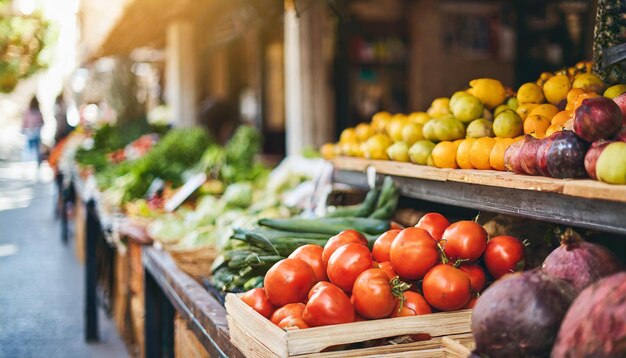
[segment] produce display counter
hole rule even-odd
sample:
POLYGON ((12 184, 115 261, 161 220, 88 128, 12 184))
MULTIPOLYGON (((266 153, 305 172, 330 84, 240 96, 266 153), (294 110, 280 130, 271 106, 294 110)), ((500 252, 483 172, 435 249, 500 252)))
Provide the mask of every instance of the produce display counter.
POLYGON ((174 356, 174 315, 176 311, 184 321, 206 351, 212 357, 243 357, 240 351, 231 343, 226 315, 225 307, 196 281, 177 267, 170 255, 166 252, 152 247, 145 247, 143 258, 146 281, 146 357, 160 356, 174 356))
POLYGON ((562 224, 576 226, 621 234, 626 234, 626 185, 612 185, 590 180, 568 180, 518 175, 513 173, 488 170, 442 169, 399 162, 343 157, 339 157, 332 160, 335 168, 334 181, 359 187, 367 187, 366 170, 370 167, 375 168, 377 174, 392 176, 399 187, 402 195, 418 199, 462 207, 520 216, 562 224))

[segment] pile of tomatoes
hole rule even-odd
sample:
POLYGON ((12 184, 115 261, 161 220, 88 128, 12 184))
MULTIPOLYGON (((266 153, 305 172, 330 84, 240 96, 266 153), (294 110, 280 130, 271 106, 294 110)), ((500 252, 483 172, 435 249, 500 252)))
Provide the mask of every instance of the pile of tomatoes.
POLYGON ((435 311, 450 311, 473 307, 478 296, 485 287, 489 278, 497 279, 504 275, 524 268, 524 244, 513 236, 497 236, 489 240, 486 230, 474 221, 459 221, 452 224, 440 213, 428 213, 413 227, 389 230, 377 238, 371 251, 365 237, 355 230, 346 230, 329 239, 325 246, 307 245, 300 247, 287 258, 276 263, 267 273, 264 280, 264 287, 251 290, 242 295, 242 300, 281 328, 303 328, 352 322, 362 320, 427 314, 435 311))

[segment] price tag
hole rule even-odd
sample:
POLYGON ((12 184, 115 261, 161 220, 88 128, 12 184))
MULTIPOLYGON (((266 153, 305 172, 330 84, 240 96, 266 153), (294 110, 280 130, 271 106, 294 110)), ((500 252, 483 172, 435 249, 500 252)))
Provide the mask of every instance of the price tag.
POLYGON ((368 166, 366 170, 367 182, 368 185, 370 189, 371 189, 375 188, 376 184, 376 176, 377 172, 375 167, 373 166, 368 166))
POLYGON ((179 190, 174 196, 167 201, 164 207, 165 211, 172 212, 179 206, 197 189, 208 179, 206 173, 202 172, 191 177, 179 190))
POLYGON ((157 177, 152 182, 147 191, 145 196, 146 198, 150 198, 154 196, 158 191, 164 188, 165 184, 165 183, 162 179, 157 177))

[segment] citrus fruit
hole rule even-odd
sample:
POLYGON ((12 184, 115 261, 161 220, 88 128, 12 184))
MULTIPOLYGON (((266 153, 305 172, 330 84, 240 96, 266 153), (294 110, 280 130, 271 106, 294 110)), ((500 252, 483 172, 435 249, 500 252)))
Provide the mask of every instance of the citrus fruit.
POLYGON ((455 118, 459 120, 464 123, 468 123, 475 119, 479 118, 483 113, 483 103, 476 97, 468 93, 462 92, 465 95, 457 95, 454 101, 450 100, 450 107, 455 118))
POLYGON ((372 116, 372 125, 375 131, 381 133, 383 133, 387 124, 391 119, 392 118, 392 114, 388 112, 384 111, 380 112, 378 112, 372 116))
POLYGON ((431 117, 436 118, 440 118, 450 114, 449 103, 450 99, 446 97, 436 98, 432 103, 431 106, 426 113, 431 117))
POLYGON ((557 75, 547 80, 543 86, 543 93, 547 101, 552 104, 555 105, 566 98, 568 93, 571 88, 571 84, 568 76, 564 75, 557 75))
POLYGON ((501 113, 494 119, 493 126, 493 131, 496 136, 501 137, 509 138, 513 138, 522 134, 523 130, 523 123, 522 119, 515 111, 511 110, 506 110, 501 113))
POLYGON ((381 133, 377 133, 368 139, 364 144, 362 149, 366 158, 373 159, 380 159, 384 160, 388 158, 386 151, 387 148, 392 145, 391 139, 386 135, 381 133))
POLYGON ((503 103, 506 98, 506 90, 500 81, 489 78, 482 78, 478 79, 475 79, 469 82, 471 88, 467 90, 468 93, 480 99, 487 108, 492 109, 503 103))
POLYGON ((370 124, 366 123, 359 123, 355 128, 355 132, 357 137, 360 142, 364 142, 369 138, 375 133, 374 129, 370 124))
POLYGON ((496 142, 494 138, 487 137, 483 137, 475 140, 470 149, 470 162, 473 167, 477 169, 483 169, 481 170, 492 169, 489 160, 491 151, 496 142))
POLYGON ((435 167, 435 165, 432 155, 429 155, 427 159, 427 165, 433 167, 435 167))
POLYGON ((424 139, 422 130, 423 126, 421 124, 410 122, 412 123, 405 124, 402 129, 401 136, 401 140, 405 142, 410 146, 419 140, 424 139))
POLYGON ((440 141, 451 141, 465 137, 465 128, 462 122, 452 117, 446 118, 438 118, 435 127, 435 134, 436 138, 440 141))
POLYGON ((394 115, 391 120, 386 127, 387 133, 394 142, 402 140, 402 132, 404 127, 408 122, 407 117, 403 115, 399 116, 398 115, 394 115))
POLYGON ((582 89, 578 88, 572 88, 568 93, 566 98, 568 103, 573 102, 575 101, 576 97, 586 92, 582 89))
POLYGON ((493 147, 489 157, 489 163, 492 168, 496 170, 505 171, 506 169, 504 163, 504 159, 506 150, 508 149, 511 144, 516 141, 512 138, 503 138, 496 141, 493 147))
POLYGON ((469 138, 464 140, 459 144, 457 149, 456 160, 458 167, 465 169, 474 169, 470 161, 470 151, 472 146, 476 139, 472 138, 469 138))
POLYGON ((516 110, 519 104, 517 98, 515 97, 510 97, 506 102, 507 106, 512 109, 515 110, 516 110))
POLYGON ((332 143, 324 143, 320 148, 320 153, 321 155, 324 159, 329 160, 333 158, 338 154, 337 151, 338 148, 332 143))
POLYGON ((411 146, 408 153, 411 161, 416 164, 425 165, 427 164, 428 157, 429 157, 435 145, 434 143, 428 140, 419 140, 411 146))
POLYGON ((595 98, 600 96, 597 93, 593 92, 586 92, 582 94, 581 94, 574 99, 572 111, 576 111, 581 104, 582 106, 583 101, 590 98, 595 98))
POLYGON ((575 77, 574 81, 572 85, 573 88, 579 88, 589 92, 603 93, 602 92, 604 88, 604 84, 600 77, 593 73, 581 73, 575 77))
POLYGON ((471 95, 468 92, 464 91, 456 91, 450 98, 449 105, 451 109, 453 108, 460 98, 461 98, 467 95, 471 95))
POLYGON ((409 121, 415 123, 423 125, 431 119, 431 117, 425 112, 414 112, 408 115, 408 117, 409 121))
POLYGON ((550 125, 550 120, 545 117, 538 115, 529 115, 524 122, 523 126, 525 134, 533 134, 537 138, 544 138, 546 134, 546 131, 550 125))
POLYGON ((521 105, 517 107, 516 112, 522 119, 524 119, 529 115, 532 110, 538 106, 538 104, 531 103, 527 103, 521 105))
POLYGON ((456 147, 453 142, 447 141, 442 141, 435 146, 432 151, 431 154, 434 165, 439 168, 458 168, 456 161, 456 147))
POLYGON ((422 133, 425 139, 432 141, 438 141, 435 131, 436 126, 439 119, 431 119, 430 121, 426 122, 422 128, 422 133))
POLYGON ((496 116, 503 111, 507 109, 512 109, 506 104, 502 104, 495 108, 493 115, 496 116))
POLYGON ((535 107, 530 111, 529 115, 540 115, 550 120, 559 112, 559 108, 554 105, 550 104, 542 104, 535 107))
POLYGON ((339 142, 342 143, 354 142, 358 142, 358 138, 356 132, 354 128, 346 128, 341 133, 339 142))
POLYGON ((394 161, 407 162, 409 161, 409 148, 407 144, 403 142, 396 142, 387 148, 387 154, 389 158, 394 161))
POLYGON ((551 120, 551 124, 558 125, 562 125, 566 122, 573 117, 574 112, 572 111, 565 110, 558 112, 551 120))
POLYGON ((534 83, 529 82, 524 84, 518 89, 517 94, 517 99, 519 104, 530 103, 535 103, 539 104, 544 102, 545 98, 542 91, 541 87, 534 83))
POLYGON ((620 95, 625 92, 626 92, 626 84, 620 84, 609 87, 604 93, 603 96, 612 99, 620 95))
POLYGON ((562 126, 564 125, 555 124, 551 124, 546 131, 545 137, 549 137, 550 136, 554 133, 558 131, 562 131, 564 127, 562 126))
POLYGON ((466 131, 466 137, 469 138, 494 137, 493 136, 492 122, 488 121, 485 119, 480 118, 474 120, 467 126, 466 131))

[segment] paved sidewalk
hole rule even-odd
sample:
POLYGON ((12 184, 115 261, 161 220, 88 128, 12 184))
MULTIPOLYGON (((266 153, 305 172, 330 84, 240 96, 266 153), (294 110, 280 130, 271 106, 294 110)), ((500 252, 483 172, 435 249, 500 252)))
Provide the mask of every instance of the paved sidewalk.
POLYGON ((34 163, 9 163, 0 161, 0 358, 43 357, 71 358, 76 357, 128 357, 125 348, 110 319, 102 317, 100 321, 100 343, 85 344, 83 331, 84 323, 84 269, 76 261, 72 247, 61 244, 59 222, 54 219, 53 210, 54 192, 50 169, 42 168, 36 176, 34 163))

